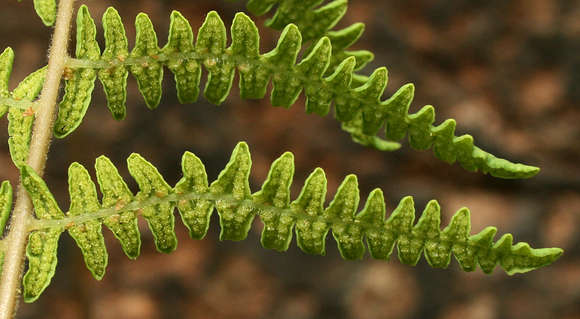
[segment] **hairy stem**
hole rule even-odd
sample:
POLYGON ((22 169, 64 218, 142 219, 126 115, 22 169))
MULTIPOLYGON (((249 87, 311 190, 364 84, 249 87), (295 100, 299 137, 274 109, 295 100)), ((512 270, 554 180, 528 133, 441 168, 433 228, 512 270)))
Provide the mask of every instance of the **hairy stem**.
MULTIPOLYGON (((48 70, 46 80, 38 103, 38 107, 30 149, 28 163, 41 177, 43 174, 52 135, 58 93, 67 55, 69 35, 75 0, 61 0, 59 3, 57 19, 49 55, 48 70)), ((23 187, 19 185, 16 201, 10 224, 10 232, 5 240, 7 245, 4 267, 0 283, 0 319, 8 319, 14 317, 17 309, 20 292, 21 278, 24 265, 25 250, 28 236, 28 224, 31 220, 32 206, 29 196, 23 187)))

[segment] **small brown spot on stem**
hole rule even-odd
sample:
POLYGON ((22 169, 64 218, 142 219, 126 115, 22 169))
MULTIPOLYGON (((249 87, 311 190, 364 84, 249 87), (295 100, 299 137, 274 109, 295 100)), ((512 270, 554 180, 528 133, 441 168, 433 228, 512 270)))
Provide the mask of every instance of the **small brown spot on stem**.
POLYGON ((34 116, 35 112, 35 111, 32 107, 32 106, 30 107, 23 112, 23 116, 27 117, 30 116, 34 116))

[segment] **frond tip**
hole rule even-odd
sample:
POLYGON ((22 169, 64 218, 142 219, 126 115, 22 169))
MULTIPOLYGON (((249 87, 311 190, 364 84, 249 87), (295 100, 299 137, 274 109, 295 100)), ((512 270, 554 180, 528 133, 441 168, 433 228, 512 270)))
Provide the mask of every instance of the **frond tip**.
MULTIPOLYGON (((163 74, 166 67, 174 75, 178 100, 182 103, 193 103, 199 98, 203 69, 208 73, 203 95, 211 102, 220 105, 229 96, 236 73, 239 74, 240 95, 244 98, 259 99, 265 97, 270 81, 273 87, 270 96, 272 106, 291 107, 303 91, 306 98, 306 112, 326 116, 334 105, 336 118, 356 142, 383 150, 393 150, 400 147, 398 141, 408 136, 411 147, 422 150, 432 149, 437 157, 449 163, 457 162, 469 171, 479 171, 503 178, 528 178, 538 173, 538 168, 499 159, 475 146, 470 135, 455 136, 455 120, 447 120, 435 127, 435 109, 431 106, 426 106, 415 114, 409 114, 409 108, 414 96, 414 86, 410 84, 404 86, 390 98, 382 100, 388 81, 387 69, 383 67, 376 69, 369 78, 356 75, 357 57, 351 56, 335 62, 333 39, 341 46, 346 46, 356 39, 361 29, 356 27, 322 37, 302 53, 303 59, 297 61, 302 48, 303 34, 295 24, 286 25, 275 48, 265 54, 260 54, 258 29, 252 20, 243 13, 236 14, 231 27, 231 45, 227 46, 227 31, 224 22, 214 10, 208 14, 196 37, 187 19, 177 11, 172 11, 168 40, 165 46, 159 47, 156 33, 149 18, 143 13, 138 15, 135 22, 136 36, 135 47, 130 51, 121 18, 115 9, 109 7, 103 16, 103 28, 105 32, 105 47, 102 53, 96 40, 96 27, 87 7, 82 5, 77 16, 77 46, 76 59, 69 59, 65 92, 55 124, 54 135, 61 139, 73 132, 81 123, 89 105, 95 81, 99 78, 105 90, 109 108, 114 118, 120 120, 126 117, 127 80, 129 72, 135 77, 148 109, 157 109, 161 99, 163 74), (377 135, 382 130, 387 140, 377 135)), ((333 1, 337 5, 345 1, 333 1)))
POLYGON ((67 229, 81 249, 88 268, 97 279, 102 278, 107 264, 107 252, 101 231, 102 222, 111 229, 130 258, 137 258, 140 250, 140 237, 136 218, 141 215, 145 218, 154 236, 155 244, 159 251, 168 253, 176 249, 177 241, 174 229, 174 209, 177 208, 192 238, 203 239, 207 233, 214 206, 219 214, 220 240, 242 240, 246 238, 255 217, 259 217, 264 225, 260 241, 265 248, 283 251, 288 250, 294 231, 299 249, 309 254, 324 255, 327 234, 331 230, 343 259, 362 259, 367 245, 371 258, 388 260, 396 244, 399 258, 405 264, 416 265, 422 254, 431 266, 443 268, 448 267, 452 253, 464 271, 474 271, 478 264, 485 273, 491 273, 498 263, 508 274, 522 273, 551 264, 563 253, 559 248, 532 249, 526 242, 513 245, 512 234, 506 234, 494 243, 493 239, 497 230, 493 227, 487 227, 478 234, 470 235, 470 214, 468 208, 461 209, 455 214, 446 228, 440 229, 441 214, 439 204, 434 200, 429 202, 416 224, 413 199, 405 196, 391 215, 385 220, 386 209, 382 191, 378 188, 371 192, 363 209, 357 214, 360 197, 356 175, 348 175, 340 186, 333 200, 325 207, 327 183, 324 171, 317 167, 307 179, 297 199, 290 201, 290 188, 294 174, 294 157, 289 151, 273 162, 267 178, 259 191, 252 194, 249 184, 251 161, 248 145, 242 141, 235 148, 228 164, 213 183, 209 184, 205 167, 199 158, 188 151, 182 157, 183 176, 174 187, 169 186, 153 165, 138 154, 132 154, 127 160, 129 171, 141 190, 135 195, 130 191, 113 164, 104 155, 98 158, 95 165, 98 182, 103 198, 99 203, 95 184, 82 164, 73 163, 69 170, 70 211, 65 214, 58 206, 44 181, 27 165, 21 171, 22 181, 33 202, 37 219, 33 220, 27 252, 30 267, 24 278, 24 297, 27 302, 35 301, 49 283, 57 263, 56 251, 59 236, 67 229))
POLYGON ((42 21, 46 26, 52 26, 56 22, 57 8, 57 0, 34 0, 34 6, 35 10, 42 21))

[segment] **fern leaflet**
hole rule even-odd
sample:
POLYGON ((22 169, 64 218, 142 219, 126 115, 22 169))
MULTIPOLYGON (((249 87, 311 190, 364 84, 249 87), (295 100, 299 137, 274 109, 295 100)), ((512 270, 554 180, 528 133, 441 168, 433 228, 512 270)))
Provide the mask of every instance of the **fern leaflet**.
POLYGON ((550 264, 563 253, 559 248, 532 249, 526 242, 513 245, 512 234, 506 234, 494 243, 493 239, 497 230, 489 226, 476 235, 470 235, 470 212, 465 208, 458 211, 445 229, 440 230, 440 207, 436 201, 430 201, 415 225, 415 209, 412 197, 403 198, 391 216, 385 220, 385 205, 382 192, 379 188, 371 192, 362 211, 356 214, 359 204, 359 190, 356 176, 350 175, 345 178, 331 203, 324 209, 327 182, 323 169, 317 168, 311 173, 297 199, 290 203, 290 188, 294 173, 293 155, 287 152, 274 161, 261 190, 252 194, 249 185, 251 161, 248 146, 242 142, 236 147, 228 164, 215 181, 209 185, 206 170, 200 159, 190 152, 184 154, 182 160, 183 178, 173 187, 169 186, 153 165, 137 154, 132 154, 127 161, 130 174, 136 180, 140 190, 137 195, 133 195, 113 164, 104 156, 97 158, 95 166, 98 181, 103 197, 100 203, 97 197, 96 187, 83 165, 74 162, 69 169, 69 188, 71 204, 68 214, 63 213, 43 180, 27 165, 21 171, 22 181, 32 200, 37 218, 31 224, 31 233, 27 251, 29 268, 24 278, 24 299, 29 302, 34 301, 48 285, 56 267, 58 238, 67 229, 82 251, 87 267, 96 279, 103 277, 107 263, 107 252, 101 231, 102 222, 111 229, 130 258, 139 256, 140 244, 137 215, 145 217, 154 236, 155 244, 160 252, 168 253, 176 249, 177 241, 174 229, 174 209, 177 208, 192 238, 201 239, 206 236, 214 206, 219 214, 220 240, 242 240, 246 238, 256 215, 264 225, 260 241, 265 248, 284 251, 289 248, 294 228, 298 247, 308 254, 324 255, 327 234, 331 230, 343 259, 362 259, 365 253, 364 237, 372 258, 387 260, 397 243, 399 259, 405 264, 416 265, 422 253, 431 267, 448 267, 452 252, 463 270, 472 271, 479 265, 485 273, 491 273, 498 263, 509 274, 525 272, 550 264))
MULTIPOLYGON (((345 50, 358 40, 364 31, 364 24, 356 23, 346 28, 335 31, 330 31, 347 12, 348 0, 334 0, 320 7, 324 0, 305 1, 287 0, 249 0, 247 6, 250 11, 258 16, 269 12, 274 6, 278 6, 274 16, 266 22, 266 26, 280 30, 290 23, 296 24, 302 32, 304 42, 327 36, 333 41, 333 54, 329 69, 333 69, 344 59, 351 56, 355 57, 357 61, 356 70, 363 68, 367 63, 373 60, 374 55, 367 50, 349 51, 345 50)), ((51 26, 55 23, 57 5, 56 0, 34 0, 35 10, 45 25, 51 26)))
MULTIPOLYGON (((262 15, 272 10, 274 6, 277 6, 273 17, 264 24, 274 29, 281 30, 289 24, 294 24, 300 29, 303 42, 315 41, 327 36, 332 42, 332 55, 327 73, 332 73, 340 63, 350 56, 355 57, 357 62, 354 70, 362 69, 368 63, 374 59, 374 54, 366 50, 346 50, 351 46, 361 37, 365 27, 364 23, 356 23, 339 30, 331 30, 343 17, 347 11, 348 5, 348 0, 333 0, 321 5, 325 0, 248 0, 247 9, 255 15, 262 15)), ((355 81, 364 81, 367 77, 361 76, 356 76, 355 81)))
POLYGON ((104 86, 110 111, 117 120, 126 116, 126 87, 129 70, 136 77, 147 106, 152 109, 157 107, 161 98, 163 67, 167 67, 174 74, 179 102, 188 103, 197 101, 203 64, 209 75, 203 94, 212 103, 221 104, 230 93, 236 68, 240 75, 239 85, 242 98, 263 98, 268 84, 272 79, 271 103, 275 106, 291 107, 303 89, 307 98, 306 111, 324 116, 330 111, 330 106, 334 101, 336 117, 357 142, 385 150, 399 147, 398 143, 386 141, 375 135, 385 125, 387 137, 393 140, 401 140, 407 133, 412 147, 419 149, 433 148, 436 156, 451 164, 456 161, 470 171, 479 171, 503 178, 528 178, 538 173, 538 168, 499 159, 473 145, 473 139, 470 135, 454 136, 455 120, 448 120, 436 127, 432 125, 435 119, 434 108, 427 105, 417 113, 409 116, 408 111, 415 91, 411 84, 404 86, 388 100, 380 101, 388 80, 386 68, 376 69, 363 86, 353 87, 352 82, 356 59, 352 57, 345 59, 329 77, 324 76, 329 65, 332 47, 329 39, 324 37, 314 45, 309 55, 295 66, 296 59, 301 46, 301 32, 292 24, 285 28, 275 49, 260 56, 258 31, 252 20, 242 13, 237 13, 232 26, 232 45, 226 49, 226 30, 223 22, 216 12, 210 12, 199 31, 195 47, 193 41, 193 32, 187 20, 177 11, 172 12, 168 44, 162 49, 158 47, 156 34, 147 15, 140 13, 136 20, 137 40, 134 48, 129 54, 128 43, 120 17, 115 9, 109 8, 103 16, 106 48, 102 54, 95 39, 96 29, 87 7, 82 6, 77 17, 77 59, 69 60, 65 93, 55 126, 55 136, 63 138, 79 126, 89 106, 95 79, 99 78, 104 86))
POLYGON ((11 156, 14 163, 18 167, 24 164, 28 157, 30 142, 32 135, 32 129, 34 118, 33 100, 37 97, 43 86, 46 73, 46 67, 41 68, 28 76, 16 87, 12 93, 9 93, 8 85, 14 58, 14 53, 11 48, 7 48, 0 56, 0 117, 8 111, 8 119, 9 123, 8 128, 9 138, 8 142, 11 156))
MULTIPOLYGON (((4 232, 12 207, 13 193, 11 184, 7 181, 3 181, 0 187, 0 238, 3 238, 4 232)), ((5 244, 4 240, 0 240, 0 275, 2 272, 2 268, 3 268, 5 244)))

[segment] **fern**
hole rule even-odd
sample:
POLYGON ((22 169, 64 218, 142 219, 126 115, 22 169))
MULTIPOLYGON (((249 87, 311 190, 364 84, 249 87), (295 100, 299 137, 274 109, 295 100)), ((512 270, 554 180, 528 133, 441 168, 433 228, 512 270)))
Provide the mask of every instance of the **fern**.
MULTIPOLYGON (((348 0, 334 0, 320 7, 324 0, 252 0, 248 0, 247 7, 253 14, 262 15, 270 11, 277 5, 274 16, 266 22, 266 26, 279 30, 291 23, 297 25, 302 32, 303 41, 307 42, 327 36, 332 40, 333 48, 332 60, 329 69, 333 69, 342 61, 348 57, 353 56, 358 61, 355 70, 363 68, 367 63, 373 60, 374 55, 367 50, 347 51, 346 49, 355 43, 364 32, 364 23, 355 23, 344 29, 334 31, 330 30, 337 24, 347 11, 348 0)), ((48 27, 53 25, 56 19, 56 0, 34 0, 34 5, 37 13, 48 27)))
POLYGON ((95 165, 97 178, 103 197, 99 203, 95 186, 86 168, 75 162, 69 168, 70 209, 66 214, 60 209, 45 183, 29 166, 23 166, 22 181, 33 202, 37 219, 32 224, 27 252, 29 268, 24 278, 24 297, 27 302, 34 301, 49 284, 56 266, 58 238, 67 229, 83 253, 86 266, 97 280, 103 277, 107 264, 107 252, 101 230, 102 223, 112 230, 129 258, 137 258, 140 250, 140 238, 137 222, 138 214, 146 219, 153 234, 156 247, 161 252, 168 253, 176 249, 177 239, 174 230, 173 210, 177 207, 192 239, 201 239, 206 236, 213 207, 217 209, 221 228, 220 240, 244 240, 256 215, 264 224, 260 242, 266 248, 284 252, 288 249, 295 229, 298 248, 309 254, 324 255, 327 234, 330 229, 343 259, 361 259, 365 252, 364 237, 373 258, 387 260, 397 243, 399 260, 410 265, 416 265, 422 253, 431 267, 446 268, 453 253, 464 271, 473 271, 478 264, 485 273, 491 273, 498 263, 509 274, 525 272, 550 264, 563 253, 559 248, 532 249, 527 243, 512 244, 512 234, 506 234, 493 244, 493 238, 498 230, 489 226, 476 235, 470 235, 470 212, 465 208, 458 211, 445 229, 440 230, 440 208, 436 201, 430 201, 418 221, 414 226, 415 212, 412 197, 404 197, 389 218, 385 220, 385 205, 382 192, 379 188, 371 192, 362 211, 355 215, 360 202, 356 175, 348 175, 338 189, 335 197, 325 209, 326 181, 324 171, 318 167, 311 173, 297 199, 290 203, 290 188, 294 173, 293 155, 287 152, 274 161, 261 190, 252 194, 249 185, 251 159, 247 144, 241 142, 236 147, 228 164, 215 181, 209 185, 205 168, 200 159, 190 152, 184 154, 182 160, 183 178, 173 187, 169 186, 153 165, 137 154, 132 154, 127 161, 129 171, 141 190, 134 196, 113 165, 104 155, 98 158, 95 165))
MULTIPOLYGON (((434 119, 434 109, 430 106, 425 107, 415 114, 407 115, 408 109, 413 97, 414 89, 412 85, 403 86, 391 99, 374 106, 371 98, 380 98, 387 82, 386 69, 377 69, 373 75, 379 73, 373 82, 373 77, 358 88, 371 96, 362 98, 356 94, 347 97, 335 96, 343 87, 328 88, 330 92, 322 92, 321 96, 311 96, 320 88, 313 84, 311 89, 305 84, 306 94, 314 106, 307 105, 307 111, 325 115, 328 111, 333 97, 337 106, 337 118, 343 122, 342 128, 350 133, 356 142, 384 150, 391 150, 401 147, 399 143, 386 141, 374 135, 386 121, 388 139, 401 140, 408 132, 411 146, 418 149, 433 148, 436 156, 449 163, 459 162, 464 168, 473 171, 480 171, 504 178, 522 178, 534 176, 539 171, 536 167, 514 164, 496 157, 474 146, 471 136, 454 137, 455 122, 449 119, 436 127, 432 126, 434 119), (342 114, 337 100, 346 100, 342 114)), ((66 74, 72 78, 67 84, 67 90, 60 108, 60 118, 64 119, 56 125, 55 136, 62 137, 68 135, 79 125, 88 107, 97 74, 96 68, 109 98, 109 106, 115 118, 122 119, 125 115, 127 65, 123 62, 128 54, 127 41, 120 18, 112 8, 103 17, 108 46, 102 56, 95 38, 97 32, 85 6, 83 14, 79 14, 77 57, 100 62, 90 68, 83 68, 66 74)), ((346 1, 334 1, 316 10, 312 10, 322 1, 304 2, 297 6, 293 1, 282 1, 274 17, 267 24, 273 27, 278 27, 289 21, 295 21, 307 31, 306 40, 311 39, 326 33, 340 45, 331 48, 331 52, 340 52, 359 38, 363 28, 362 24, 332 33, 327 33, 342 16, 346 8, 346 1), (288 8, 299 7, 294 12, 288 8), (322 14, 328 18, 321 19, 322 14)), ((149 108, 154 108, 160 103, 162 66, 149 58, 160 52, 152 25, 146 16, 139 16, 137 23, 138 30, 144 30, 143 41, 138 37, 136 46, 131 55, 140 65, 130 65, 149 108)), ((183 103, 197 100, 199 79, 201 74, 200 63, 195 63, 194 72, 175 77, 178 84, 178 96, 183 103), (180 93, 180 80, 184 81, 189 75, 189 83, 182 82, 182 89, 180 93)), ((217 104, 223 102, 231 87, 232 77, 227 84, 227 76, 233 77, 233 69, 225 70, 225 80, 217 84, 224 92, 215 93, 216 99, 209 96, 211 80, 205 92, 209 100, 217 104)), ((310 55, 313 59, 312 64, 323 65, 327 73, 345 55, 337 54, 327 57, 310 55)), ((243 96, 250 98, 263 98, 268 79, 276 71, 254 72, 250 75, 266 77, 266 83, 253 83, 258 94, 243 96)), ((282 93, 277 104, 288 107, 293 104, 301 89, 300 85, 294 85, 289 92, 282 93)), ((247 6, 259 15, 267 12, 276 3, 268 1, 250 1, 247 6)), ((360 76, 353 76, 351 72, 363 65, 358 63, 353 67, 347 65, 342 75, 348 87, 355 78, 360 80, 360 76)), ((253 37, 258 38, 257 30, 251 21, 244 21, 246 29, 238 32, 254 33, 253 37)), ((220 54, 225 50, 225 28, 222 21, 217 17, 224 30, 212 29, 224 39, 220 54)), ((307 82, 312 75, 297 70, 293 75, 307 82)), ((318 73, 321 87, 327 86, 331 76, 324 78, 318 73)), ((185 30, 185 36, 193 42, 193 32, 185 30)), ((186 44, 185 52, 194 52, 193 44, 186 44)), ((238 67, 241 73, 249 65, 242 62, 238 67)), ((213 57, 203 61, 210 64, 217 59, 213 57)), ((178 65, 173 69, 167 64, 171 71, 180 72, 178 65)), ((268 69, 269 65, 257 65, 256 68, 268 69)), ((180 21, 189 30, 188 21, 180 21)), ((320 46, 311 46, 313 52, 320 46)), ((220 70, 213 66, 219 76, 220 70)), ((196 58, 201 62, 202 54, 196 58)), ((178 13, 178 19, 185 20, 178 13)), ((227 60, 227 55, 220 57, 227 60)))
POLYGON ((80 125, 90 103, 94 82, 98 76, 104 86, 109 108, 114 118, 120 120, 126 116, 126 88, 129 69, 136 78, 147 105, 151 110, 157 107, 161 99, 163 67, 167 66, 175 77, 179 102, 190 103, 197 100, 203 64, 209 74, 203 95, 212 103, 221 104, 229 94, 236 68, 240 74, 239 86, 242 98, 263 98, 271 78, 273 83, 271 101, 274 106, 290 107, 303 89, 307 98, 306 111, 324 116, 330 111, 331 102, 335 103, 336 117, 357 142, 381 149, 396 149, 400 144, 383 140, 375 135, 384 124, 387 137, 393 140, 400 140, 408 133, 411 146, 418 149, 433 149, 436 156, 449 163, 458 162, 466 169, 486 173, 503 178, 528 178, 538 173, 538 168, 499 159, 475 146, 470 135, 454 136, 455 120, 448 120, 437 126, 432 125, 435 119, 434 108, 427 105, 415 114, 407 114, 414 94, 413 84, 404 86, 390 98, 384 101, 380 100, 387 83, 387 69, 383 68, 376 69, 363 86, 351 87, 356 58, 352 57, 345 59, 331 76, 323 77, 330 62, 331 43, 327 36, 318 41, 308 56, 295 66, 295 61, 301 46, 301 34, 295 25, 285 27, 275 50, 260 56, 258 31, 252 20, 242 13, 237 13, 232 26, 232 45, 226 49, 226 29, 218 14, 211 11, 199 31, 195 47, 193 41, 193 32, 187 20, 177 10, 172 13, 168 44, 161 50, 157 44, 157 36, 147 15, 139 14, 136 20, 137 37, 135 47, 129 54, 128 43, 120 17, 114 8, 109 8, 103 16, 106 48, 102 54, 95 39, 96 29, 87 7, 82 6, 77 16, 77 58, 70 61, 67 76, 65 95, 61 103, 55 129, 55 136, 64 138, 80 125))
MULTIPOLYGON (((281 30, 290 24, 294 24, 300 29, 303 41, 305 42, 318 40, 326 36, 332 41, 332 54, 327 73, 332 73, 341 62, 350 57, 355 57, 357 62, 354 70, 360 70, 368 63, 374 59, 374 54, 366 50, 346 50, 351 46, 361 37, 365 27, 364 23, 356 23, 339 30, 330 30, 337 24, 347 11, 348 5, 348 0, 334 0, 320 6, 325 0, 250 0, 247 4, 248 10, 256 15, 262 15, 270 11, 276 6, 274 16, 264 24, 274 29, 281 30)), ((366 77, 357 75, 354 80, 363 84, 366 77)))
MULTIPOLYGON (((13 198, 12 187, 8 181, 3 181, 0 187, 0 238, 3 236, 5 227, 9 217, 12 207, 12 200, 13 198)), ((2 272, 2 268, 3 268, 5 244, 4 241, 0 241, 0 275, 2 272)))
MULTIPOLYGON (((137 222, 140 215, 146 220, 158 251, 168 254, 177 248, 174 209, 178 209, 182 221, 193 239, 203 239, 207 234, 214 207, 219 215, 220 240, 245 240, 256 216, 262 221, 261 243, 264 248, 280 251, 288 251, 294 232, 297 246, 307 254, 325 255, 327 234, 331 231, 343 260, 363 259, 367 248, 371 258, 389 260, 396 244, 399 261, 415 266, 423 254, 429 266, 440 268, 449 267, 452 253, 464 271, 473 271, 478 267, 490 274, 498 264, 509 274, 523 273, 551 264, 564 252, 558 248, 533 249, 526 243, 514 244, 512 234, 505 234, 495 241, 496 227, 488 227, 471 236, 469 209, 463 208, 456 212, 446 227, 442 230, 440 207, 435 200, 429 202, 416 222, 413 199, 405 196, 387 219, 383 192, 377 188, 370 193, 362 210, 358 212, 360 197, 356 175, 348 175, 339 187, 333 200, 325 206, 327 183, 324 171, 317 167, 307 179, 298 197, 291 202, 290 189, 294 174, 293 154, 286 152, 273 163, 260 191, 252 193, 249 184, 251 161, 248 147, 243 141, 236 146, 228 164, 213 183, 209 184, 205 167, 199 158, 187 151, 182 158, 183 177, 171 187, 151 163, 134 153, 127 160, 129 171, 140 189, 136 195, 131 191, 112 162, 103 156, 96 159, 95 170, 102 199, 86 168, 75 162, 69 168, 70 207, 64 212, 41 177, 51 136, 65 138, 80 125, 90 104, 96 80, 102 82, 112 116, 119 121, 126 117, 127 81, 130 73, 134 76, 148 109, 156 109, 161 102, 164 68, 173 73, 180 103, 193 103, 199 98, 202 69, 209 72, 203 94, 210 102, 220 105, 228 97, 237 72, 241 97, 249 99, 264 99, 270 81, 273 87, 270 97, 273 106, 291 107, 303 90, 306 97, 306 112, 326 116, 333 105, 336 118, 356 142, 382 150, 394 150, 402 146, 397 142, 408 136, 411 147, 421 150, 433 149, 435 156, 449 163, 457 162, 467 170, 479 171, 503 178, 528 178, 538 173, 538 168, 500 159, 476 147, 470 135, 455 136, 456 121, 449 119, 435 127, 435 108, 427 105, 415 114, 408 113, 415 92, 412 84, 403 85, 390 99, 382 100, 389 76, 385 67, 377 68, 369 77, 355 74, 374 57, 372 52, 348 50, 362 35, 365 26, 359 22, 341 30, 332 30, 346 12, 348 0, 247 0, 247 7, 257 15, 275 12, 265 25, 282 31, 276 49, 260 54, 258 30, 253 21, 243 13, 236 14, 231 27, 231 45, 227 47, 227 32, 223 21, 215 11, 208 14, 196 37, 188 21, 177 11, 172 12, 168 42, 160 49, 155 29, 146 14, 136 16, 136 45, 130 50, 122 19, 114 8, 108 8, 103 17, 105 47, 100 49, 95 24, 86 6, 81 6, 77 15, 76 54, 74 59, 67 55, 68 28, 73 10, 73 0, 61 0, 48 66, 30 74, 11 93, 8 85, 15 53, 8 47, 0 56, 0 116, 8 112, 10 154, 21 175, 21 185, 10 226, 11 232, 3 237, 12 204, 12 186, 6 181, 0 185, 0 273, 2 277, 0 316, 12 316, 20 289, 26 302, 35 301, 50 283, 56 270, 58 242, 63 232, 68 232, 80 249, 88 270, 99 281, 105 274, 109 259, 102 228, 110 229, 129 258, 136 259, 141 252, 141 237, 137 222), (62 73, 65 89, 54 127, 51 122, 62 73), (29 262, 20 288, 24 253, 29 262), (47 94, 35 101, 41 89, 47 94), (37 133, 32 136, 33 122, 37 133)), ((57 0, 34 0, 35 10, 46 25, 56 24, 57 0)))
POLYGON ((14 90, 12 93, 9 93, 8 84, 14 58, 14 52, 8 47, 0 56, 0 116, 4 115, 8 110, 8 119, 9 123, 8 128, 9 138, 8 142, 12 159, 16 166, 19 167, 25 163, 28 156, 28 151, 32 134, 32 127, 34 119, 34 110, 32 106, 32 101, 38 96, 43 85, 46 72, 46 68, 42 68, 26 77, 14 90))

